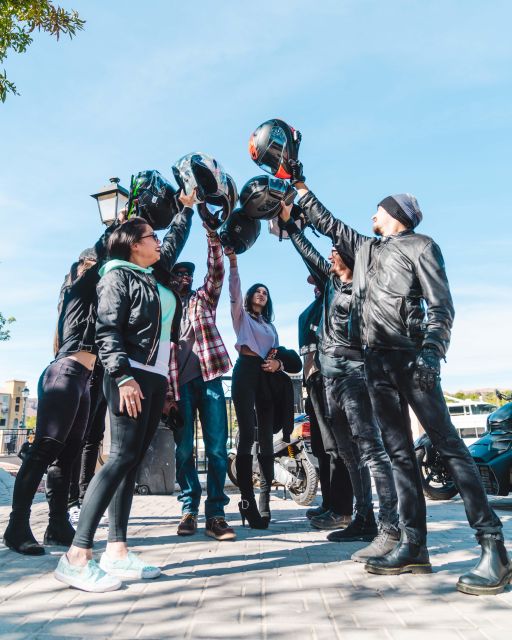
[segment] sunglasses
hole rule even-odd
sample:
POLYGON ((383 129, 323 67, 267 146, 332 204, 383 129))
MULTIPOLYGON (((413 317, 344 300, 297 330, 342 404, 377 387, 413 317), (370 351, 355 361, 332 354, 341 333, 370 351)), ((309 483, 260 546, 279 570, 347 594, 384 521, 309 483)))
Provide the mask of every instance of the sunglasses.
POLYGON ((142 239, 146 238, 151 237, 157 242, 159 242, 159 239, 156 233, 154 232, 150 233, 152 234, 143 235, 140 239, 142 239))

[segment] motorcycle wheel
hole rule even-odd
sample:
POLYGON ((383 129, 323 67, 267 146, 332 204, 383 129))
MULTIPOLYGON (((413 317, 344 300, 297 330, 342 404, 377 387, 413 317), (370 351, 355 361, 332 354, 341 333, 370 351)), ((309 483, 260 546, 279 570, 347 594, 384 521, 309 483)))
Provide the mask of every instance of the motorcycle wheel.
POLYGON ((228 462, 227 473, 229 478, 233 484, 238 487, 236 468, 236 454, 228 454, 228 462))
POLYGON ((300 489, 290 488, 289 491, 294 501, 301 506, 308 506, 313 502, 316 496, 318 485, 318 475, 314 465, 310 462, 306 456, 302 455, 300 459, 303 471, 303 476, 300 489))
POLYGON ((420 473, 423 492, 425 496, 433 500, 448 500, 457 495, 458 491, 454 483, 451 479, 438 454, 437 453, 434 465, 427 465, 427 458, 425 448, 416 449, 416 458, 420 473))

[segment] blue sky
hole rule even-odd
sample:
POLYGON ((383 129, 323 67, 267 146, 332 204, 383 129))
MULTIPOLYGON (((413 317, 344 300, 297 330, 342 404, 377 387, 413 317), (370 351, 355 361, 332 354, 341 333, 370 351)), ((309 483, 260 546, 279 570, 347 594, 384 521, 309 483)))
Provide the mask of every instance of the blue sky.
MULTIPOLYGON (((170 178, 172 162, 193 149, 214 155, 241 186, 260 171, 249 158, 247 144, 251 130, 269 117, 281 117, 303 132, 301 155, 309 185, 335 214, 366 234, 377 202, 389 193, 414 192, 425 215, 420 231, 434 237, 443 250, 456 307, 452 344, 442 375, 445 390, 512 385, 512 350, 508 327, 512 326, 511 207, 512 77, 512 4, 506 1, 449 0, 417 1, 339 0, 242 3, 231 0, 210 2, 77 0, 60 4, 77 9, 88 24, 72 42, 65 38, 58 43, 40 33, 26 54, 9 56, 4 66, 22 94, 0 105, 0 218, 0 312, 17 317, 10 342, 0 344, 0 384, 10 378, 27 379, 34 396, 38 376, 50 360, 58 291, 64 275, 82 248, 92 245, 101 232, 96 203, 88 196, 115 174, 127 186, 132 173, 154 167, 170 178)), ((301 260, 288 242, 280 243, 264 229, 256 245, 239 259, 243 288, 258 280, 268 284, 274 303, 281 343, 296 346, 296 318, 313 296, 301 260)), ((196 216, 191 237, 181 257, 197 263, 196 284, 203 278, 206 254, 203 230, 196 216)), ((219 326, 233 356, 234 352, 226 286, 219 307, 219 326)), ((330 249, 327 240, 312 238, 324 254, 330 249)))

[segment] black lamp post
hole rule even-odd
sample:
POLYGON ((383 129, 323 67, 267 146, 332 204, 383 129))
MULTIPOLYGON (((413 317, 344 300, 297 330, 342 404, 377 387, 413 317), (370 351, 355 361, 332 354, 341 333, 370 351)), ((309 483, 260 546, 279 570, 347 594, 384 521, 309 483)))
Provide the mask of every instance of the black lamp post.
POLYGON ((30 394, 30 391, 26 385, 22 390, 21 394, 23 398, 23 406, 21 422, 21 428, 25 428, 26 412, 26 407, 28 398, 30 394))
POLYGON ((115 177, 110 178, 110 184, 103 187, 96 193, 90 196, 97 200, 101 221, 107 226, 111 225, 116 219, 120 211, 127 203, 129 198, 129 194, 128 190, 121 186, 119 178, 115 177))

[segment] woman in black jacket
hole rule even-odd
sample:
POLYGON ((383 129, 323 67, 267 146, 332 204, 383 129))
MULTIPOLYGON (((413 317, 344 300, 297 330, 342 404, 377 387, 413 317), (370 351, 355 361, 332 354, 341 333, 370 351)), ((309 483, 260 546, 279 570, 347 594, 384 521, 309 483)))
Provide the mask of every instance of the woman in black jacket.
POLYGON ((161 255, 160 243, 151 226, 141 218, 132 218, 113 233, 109 243, 109 260, 100 271, 101 278, 98 288, 98 313, 96 333, 100 359, 105 370, 104 389, 110 414, 111 448, 108 460, 89 485, 82 507, 76 533, 71 548, 60 560, 55 573, 57 579, 78 589, 99 592, 114 590, 121 586, 120 578, 134 579, 159 577, 160 568, 145 565, 127 546, 127 526, 134 491, 137 468, 153 437, 161 417, 167 390, 171 338, 176 342, 181 312, 179 300, 167 286, 170 271, 183 247, 189 232, 192 210, 188 207, 193 196, 181 195, 181 201, 187 207, 176 216, 166 239, 166 255, 161 255), (109 531, 107 547, 98 565, 92 558, 93 537, 107 505, 109 509, 109 531))
POLYGON ((49 506, 49 523, 44 536, 44 543, 50 545, 70 545, 75 532, 67 517, 67 499, 72 465, 79 451, 86 428, 90 405, 89 382, 95 363, 97 350, 94 341, 96 314, 96 286, 99 278, 98 271, 106 254, 106 241, 117 225, 113 225, 104 233, 93 249, 83 251, 78 261, 74 263, 61 289, 58 307, 59 315, 54 345, 55 359, 42 373, 38 386, 37 424, 34 442, 27 452, 16 478, 13 494, 12 509, 8 525, 4 533, 4 543, 13 550, 26 555, 44 555, 44 547, 38 544, 30 528, 30 511, 34 496, 46 471, 46 494, 49 506))

